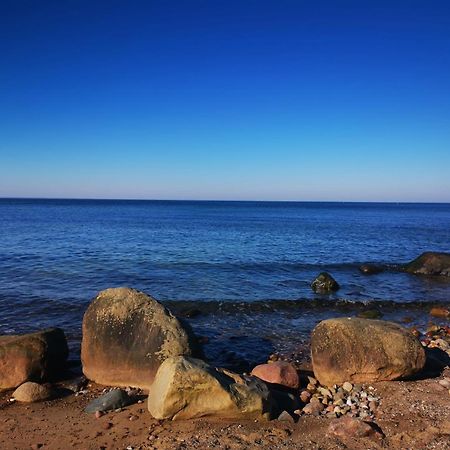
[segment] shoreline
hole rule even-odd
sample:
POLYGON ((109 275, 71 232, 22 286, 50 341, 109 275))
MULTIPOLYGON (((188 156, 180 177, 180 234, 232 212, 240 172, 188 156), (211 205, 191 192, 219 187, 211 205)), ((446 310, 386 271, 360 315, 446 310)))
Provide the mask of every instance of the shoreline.
MULTIPOLYGON (((332 420, 326 417, 301 416, 297 422, 276 420, 265 422, 204 418, 177 421, 153 419, 147 410, 146 400, 97 417, 83 411, 88 402, 102 394, 106 387, 90 382, 84 395, 68 395, 53 400, 29 404, 9 402, 10 392, 0 393, 0 446, 4 450, 23 449, 93 449, 171 450, 216 448, 225 450, 264 449, 394 449, 448 449, 450 440, 450 412, 448 394, 438 381, 450 375, 450 368, 446 368, 439 377, 410 381, 384 381, 370 384, 380 398, 380 404, 375 415, 375 422, 382 431, 383 436, 342 438, 329 433, 332 420)), ((63 388, 70 383, 69 379, 57 384, 63 388)))

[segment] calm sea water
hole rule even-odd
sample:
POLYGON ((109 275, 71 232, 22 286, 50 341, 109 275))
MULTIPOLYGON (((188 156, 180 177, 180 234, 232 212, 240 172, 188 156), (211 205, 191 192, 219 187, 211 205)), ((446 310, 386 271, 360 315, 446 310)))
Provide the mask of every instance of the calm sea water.
POLYGON ((143 290, 168 303, 178 312, 194 308, 203 313, 190 320, 195 330, 211 337, 210 353, 219 355, 232 344, 235 354, 260 359, 266 351, 281 348, 292 350, 305 338, 317 320, 334 315, 348 314, 349 307, 372 302, 380 307, 388 318, 415 311, 425 302, 450 302, 450 284, 445 281, 414 276, 392 270, 373 276, 363 276, 357 269, 359 264, 365 262, 383 263, 394 269, 396 264, 409 261, 425 250, 450 251, 450 204, 285 203, 255 202, 98 201, 56 200, 19 200, 1 199, 0 207, 0 333, 23 332, 47 326, 60 326, 65 329, 75 349, 80 336, 80 323, 85 308, 98 291, 111 286, 129 286, 143 290), (343 287, 332 296, 317 296, 310 289, 310 281, 323 270, 330 272, 343 287))

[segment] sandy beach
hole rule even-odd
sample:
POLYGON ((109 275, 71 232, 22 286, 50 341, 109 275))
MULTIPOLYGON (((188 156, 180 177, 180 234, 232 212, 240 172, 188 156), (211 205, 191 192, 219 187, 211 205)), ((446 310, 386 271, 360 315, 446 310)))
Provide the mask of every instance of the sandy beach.
POLYGON ((118 412, 109 412, 98 418, 93 414, 88 414, 83 411, 88 402, 102 393, 104 386, 89 384, 86 395, 71 395, 50 401, 31 404, 21 404, 17 402, 9 403, 10 393, 2 393, 0 399, 0 447, 5 450, 22 449, 125 449, 202 449, 209 448, 235 450, 242 449, 414 449, 450 449, 450 393, 437 382, 450 374, 448 367, 439 378, 412 381, 399 381, 381 382, 372 384, 381 400, 375 419, 382 433, 365 438, 340 438, 327 433, 332 420, 324 417, 303 416, 295 423, 274 420, 269 422, 237 421, 204 418, 195 420, 161 421, 153 419, 148 411, 145 399, 118 412))

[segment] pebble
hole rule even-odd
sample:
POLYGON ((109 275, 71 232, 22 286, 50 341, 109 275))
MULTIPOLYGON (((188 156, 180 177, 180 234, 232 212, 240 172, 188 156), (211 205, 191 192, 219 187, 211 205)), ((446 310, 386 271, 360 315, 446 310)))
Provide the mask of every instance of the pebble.
POLYGON ((306 390, 305 390, 301 392, 300 397, 300 398, 303 403, 308 403, 311 398, 311 393, 306 390))
POLYGON ((286 411, 284 411, 279 415, 277 420, 280 421, 290 422, 294 423, 295 422, 293 417, 286 411))
POLYGON ((351 392, 353 388, 353 385, 352 384, 348 382, 344 382, 344 384, 342 386, 343 390, 345 390, 347 392, 351 392))
POLYGON ((103 416, 103 412, 101 411, 96 411, 95 413, 95 417, 98 419, 103 416))
POLYGON ((135 415, 131 415, 130 417, 129 415, 129 421, 134 421, 138 419, 139 417, 135 415))

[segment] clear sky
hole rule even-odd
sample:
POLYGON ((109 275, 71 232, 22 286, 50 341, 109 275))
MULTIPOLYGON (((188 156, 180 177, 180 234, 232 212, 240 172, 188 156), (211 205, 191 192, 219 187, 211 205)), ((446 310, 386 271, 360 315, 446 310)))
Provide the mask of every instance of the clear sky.
POLYGON ((116 198, 405 201, 450 201, 450 2, 446 0, 371 1, 201 0, 170 1, 1 0, 0 5, 0 196, 116 198))

